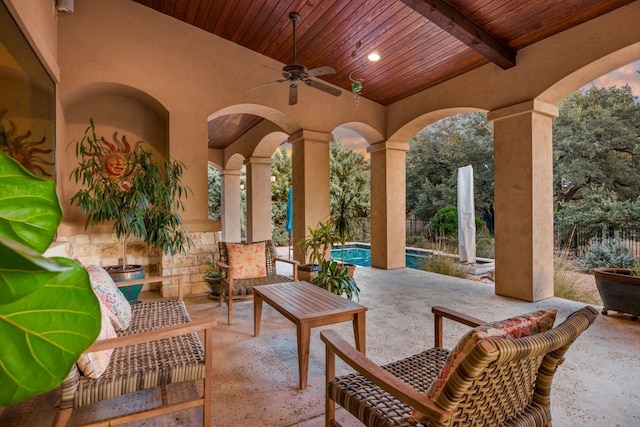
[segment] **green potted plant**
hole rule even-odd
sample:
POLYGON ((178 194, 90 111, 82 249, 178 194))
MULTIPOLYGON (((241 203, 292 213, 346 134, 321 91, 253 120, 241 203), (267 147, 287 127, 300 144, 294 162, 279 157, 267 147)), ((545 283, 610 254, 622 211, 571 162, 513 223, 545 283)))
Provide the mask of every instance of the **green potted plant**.
POLYGON ((7 406, 53 389, 63 381, 82 352, 94 342, 100 330, 101 316, 99 303, 92 290, 87 270, 70 259, 59 257, 48 258, 42 255, 54 239, 62 214, 54 182, 34 175, 0 151, 0 251, 0 334, 2 341, 0 348, 0 407, 7 406))
POLYGON ((302 239, 299 244, 305 256, 305 261, 308 260, 310 262, 300 264, 298 268, 300 280, 312 281, 320 269, 322 263, 325 259, 327 253, 337 240, 331 220, 325 222, 319 221, 315 228, 308 227, 309 234, 302 239))
MULTIPOLYGON (((90 124, 81 140, 76 142, 75 149, 79 164, 71 173, 71 179, 83 186, 71 199, 71 203, 79 206, 86 216, 85 229, 92 225, 113 221, 113 229, 121 244, 121 261, 119 265, 105 267, 115 280, 125 280, 145 277, 142 265, 130 265, 127 261, 127 239, 134 237, 166 254, 184 253, 194 245, 184 229, 180 214, 184 209, 182 198, 186 198, 189 189, 180 182, 185 165, 178 161, 161 160, 157 154, 142 147, 140 141, 133 148, 124 135, 120 140, 115 132, 111 143, 96 135, 94 121, 90 118, 90 124)), ((142 286, 138 285, 126 298, 134 301, 142 286)))
POLYGON ((221 287, 220 289, 222 279, 221 276, 221 272, 217 268, 217 264, 211 260, 207 264, 207 268, 205 272, 205 280, 209 288, 209 292, 208 297, 216 299, 219 297, 221 291, 221 287))
POLYGON ((343 295, 350 300, 352 300, 354 296, 359 300, 359 289, 354 278, 348 274, 348 272, 346 268, 339 266, 338 262, 334 261, 322 260, 321 267, 316 276, 312 281, 313 284, 341 296, 343 295))

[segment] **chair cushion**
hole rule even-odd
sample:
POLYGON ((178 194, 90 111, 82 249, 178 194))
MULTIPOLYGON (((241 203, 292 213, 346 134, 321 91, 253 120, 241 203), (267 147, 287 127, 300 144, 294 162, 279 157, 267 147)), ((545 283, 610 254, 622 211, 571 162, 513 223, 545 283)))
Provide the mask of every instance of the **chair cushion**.
POLYGON ((229 266, 231 267, 232 273, 234 279, 239 279, 259 277, 263 277, 267 275, 266 266, 265 242, 248 244, 234 243, 227 243, 227 248, 229 260, 229 266))
MULTIPOLYGON (((82 353, 77 362, 77 365, 80 371, 87 377, 95 379, 100 377, 105 371, 108 366, 112 356, 113 349, 106 350, 87 353, 88 352, 82 353)), ((97 340, 109 339, 117 337, 117 335, 107 310, 102 303, 100 303, 101 313, 101 328, 97 340)))
MULTIPOLYGON (((446 362, 435 381, 429 387, 426 392, 427 398, 438 401, 438 397, 447 381, 457 369, 461 362, 471 351, 478 342, 492 338, 504 338, 515 339, 532 335, 550 330, 554 325, 557 309, 540 310, 503 320, 482 325, 468 331, 459 341, 449 355, 446 362)), ((417 423, 425 416, 416 410, 412 417, 417 423)))
POLYGON ((128 328, 131 320, 131 306, 122 292, 120 291, 111 277, 102 267, 95 265, 91 265, 86 268, 89 273, 91 285, 94 292, 107 311, 109 317, 113 324, 115 330, 120 331, 128 328))

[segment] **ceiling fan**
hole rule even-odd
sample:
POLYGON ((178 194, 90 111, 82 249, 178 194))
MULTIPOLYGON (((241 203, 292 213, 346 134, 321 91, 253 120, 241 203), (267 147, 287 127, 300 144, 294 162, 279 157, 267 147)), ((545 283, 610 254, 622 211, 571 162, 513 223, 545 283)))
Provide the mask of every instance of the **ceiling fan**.
POLYGON ((293 64, 285 65, 281 70, 265 65, 268 68, 274 69, 282 74, 283 78, 281 79, 265 83, 245 89, 247 91, 256 89, 277 83, 290 82, 289 97, 289 105, 296 105, 298 96, 298 86, 300 82, 310 86, 335 96, 339 96, 341 91, 319 82, 310 78, 335 73, 334 69, 328 66, 319 67, 309 70, 303 65, 297 63, 296 48, 296 24, 300 19, 300 15, 295 12, 290 12, 289 17, 293 25, 293 64))

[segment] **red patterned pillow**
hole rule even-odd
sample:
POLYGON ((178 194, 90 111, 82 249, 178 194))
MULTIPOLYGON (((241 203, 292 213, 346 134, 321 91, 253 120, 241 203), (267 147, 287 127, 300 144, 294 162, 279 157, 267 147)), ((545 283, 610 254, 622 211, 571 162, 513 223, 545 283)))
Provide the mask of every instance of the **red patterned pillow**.
POLYGON ((252 278, 263 277, 267 275, 266 266, 265 242, 261 242, 251 244, 231 243, 227 243, 227 248, 229 260, 229 264, 231 268, 233 277, 235 279, 252 278))
MULTIPOLYGON (((491 338, 518 338, 525 337, 549 330, 553 327, 557 311, 556 309, 536 311, 500 321, 481 325, 467 332, 459 341, 452 351, 437 378, 425 392, 428 398, 436 400, 448 378, 453 374, 461 362, 471 351, 478 342, 491 338)), ((415 410, 411 417, 415 422, 419 422, 425 415, 415 410)))

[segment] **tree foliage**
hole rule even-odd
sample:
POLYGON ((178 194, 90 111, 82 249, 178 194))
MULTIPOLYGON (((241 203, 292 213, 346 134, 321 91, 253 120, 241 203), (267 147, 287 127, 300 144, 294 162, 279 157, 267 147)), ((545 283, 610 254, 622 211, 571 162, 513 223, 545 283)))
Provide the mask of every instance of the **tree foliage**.
POLYGON ((635 199, 640 193, 640 104, 628 85, 620 88, 613 87, 605 88, 593 87, 587 90, 573 93, 559 104, 559 116, 554 122, 553 128, 554 184, 554 196, 560 210, 567 202, 582 200, 589 187, 601 187, 614 192, 621 201, 635 199))
POLYGON ((420 131, 409 143, 410 149, 407 155, 407 212, 413 212, 417 218, 426 221, 433 217, 439 209, 449 205, 457 205, 457 168, 472 164, 474 171, 475 204, 478 211, 489 209, 493 202, 494 169, 493 164, 493 127, 486 119, 486 115, 482 113, 468 113, 445 118, 420 131))
POLYGON ((628 200, 619 200, 617 194, 612 190, 607 190, 604 185, 598 187, 589 187, 584 190, 584 196, 581 200, 561 202, 561 208, 556 212, 555 225, 561 244, 568 244, 577 227, 580 228, 582 236, 587 239, 597 236, 606 235, 609 231, 628 226, 636 226, 640 220, 640 197, 634 201, 628 200))
POLYGON ((221 178, 220 173, 213 165, 208 165, 208 216, 210 220, 221 220, 221 178))
POLYGON ((273 225, 272 234, 272 238, 277 245, 289 245, 289 233, 285 228, 287 216, 287 209, 288 193, 292 183, 292 163, 290 154, 285 146, 280 146, 274 153, 272 157, 271 174, 275 177, 275 181, 271 184, 272 196, 272 219, 273 225))
POLYGON ((370 206, 370 162, 362 154, 341 147, 340 141, 333 141, 330 146, 330 203, 331 217, 339 235, 346 240, 355 239, 361 241, 368 241, 368 237, 370 206))

